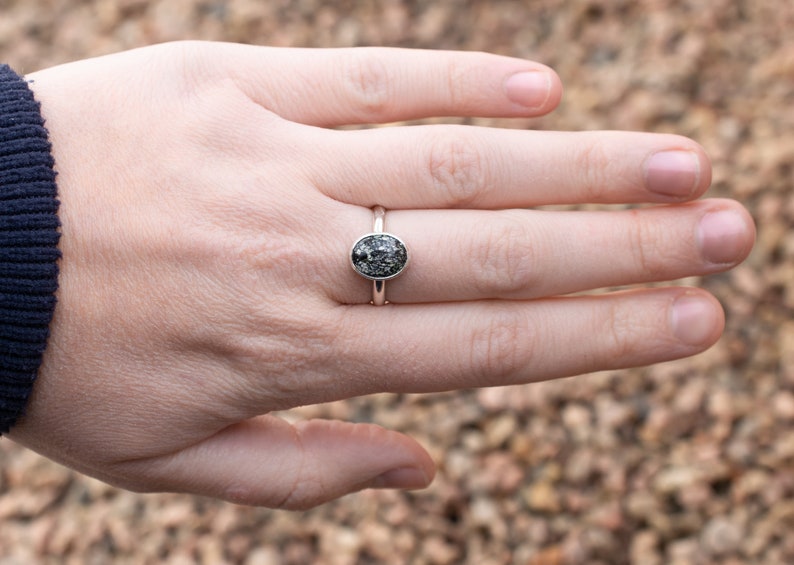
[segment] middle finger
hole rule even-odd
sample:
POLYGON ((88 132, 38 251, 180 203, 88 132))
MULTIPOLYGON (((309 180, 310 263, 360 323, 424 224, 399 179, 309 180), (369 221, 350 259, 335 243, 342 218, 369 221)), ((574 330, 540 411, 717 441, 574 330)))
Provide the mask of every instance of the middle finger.
POLYGON ((354 131, 327 131, 313 139, 320 140, 309 149, 312 155, 310 177, 323 193, 339 201, 369 207, 380 205, 388 209, 455 208, 503 209, 556 204, 657 202, 662 203, 681 202, 699 197, 711 183, 711 166, 703 149, 692 140, 676 135, 627 132, 539 132, 464 126, 413 126, 354 131))

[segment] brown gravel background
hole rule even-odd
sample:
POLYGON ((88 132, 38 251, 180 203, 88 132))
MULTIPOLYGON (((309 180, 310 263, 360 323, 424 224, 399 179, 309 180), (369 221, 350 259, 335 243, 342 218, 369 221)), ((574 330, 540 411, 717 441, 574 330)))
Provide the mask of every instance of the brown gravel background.
POLYGON ((685 282, 709 287, 722 301, 729 315, 726 336, 712 350, 695 358, 654 367, 520 387, 424 396, 377 396, 296 411, 294 417, 319 416, 376 422, 414 434, 429 448, 441 467, 430 489, 418 493, 365 492, 302 514, 246 508, 182 495, 137 495, 117 490, 62 468, 0 439, 0 565, 55 564, 417 564, 699 564, 794 564, 794 235, 794 33, 794 4, 787 0, 655 0, 421 1, 209 0, 140 1, 0 0, 0 59, 24 73, 61 62, 167 40, 198 38, 294 46, 384 45, 493 51, 540 60, 556 68, 567 88, 561 109, 540 120, 480 123, 552 129, 623 129, 678 132, 699 140, 714 158, 713 194, 742 199, 759 223, 758 245, 747 263, 729 274, 685 282))

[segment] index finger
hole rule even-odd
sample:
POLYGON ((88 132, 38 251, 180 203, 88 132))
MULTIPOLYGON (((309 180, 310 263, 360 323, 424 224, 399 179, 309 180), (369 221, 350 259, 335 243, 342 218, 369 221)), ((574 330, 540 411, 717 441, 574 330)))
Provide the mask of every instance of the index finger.
POLYGON ((216 54, 238 85, 256 102, 289 120, 316 126, 331 127, 352 124, 383 123, 441 116, 521 117, 542 115, 554 109, 559 103, 562 93, 561 82, 555 72, 542 64, 515 58, 478 52, 435 51, 377 47, 326 49, 271 48, 224 44, 216 54))

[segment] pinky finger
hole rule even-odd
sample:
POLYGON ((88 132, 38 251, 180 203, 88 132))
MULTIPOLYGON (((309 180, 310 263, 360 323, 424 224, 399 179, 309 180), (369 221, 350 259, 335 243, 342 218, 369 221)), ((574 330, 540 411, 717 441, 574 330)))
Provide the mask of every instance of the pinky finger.
POLYGON ((643 366, 693 355, 712 346, 723 332, 724 316, 721 306, 713 296, 699 289, 668 288, 635 290, 602 295, 576 296, 526 301, 487 301, 430 305, 354 306, 355 315, 341 333, 354 342, 349 351, 359 369, 350 373, 366 376, 356 380, 357 394, 385 391, 419 393, 477 387, 512 385, 614 369, 643 366))

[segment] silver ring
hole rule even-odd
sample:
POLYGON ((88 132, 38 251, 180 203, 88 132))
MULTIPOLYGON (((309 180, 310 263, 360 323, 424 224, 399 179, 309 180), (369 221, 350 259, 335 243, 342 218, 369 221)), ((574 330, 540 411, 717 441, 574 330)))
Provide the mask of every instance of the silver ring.
POLYGON ((363 277, 373 281, 372 305, 380 306, 388 303, 385 296, 385 281, 392 279, 402 274, 408 263, 409 256, 406 245, 399 237, 384 231, 385 217, 386 210, 380 205, 373 208, 374 219, 372 232, 361 236, 353 245, 349 255, 351 264, 354 270, 363 277))

